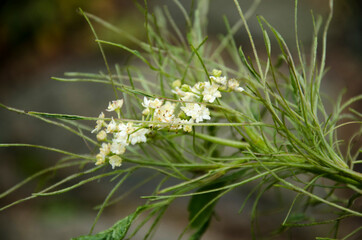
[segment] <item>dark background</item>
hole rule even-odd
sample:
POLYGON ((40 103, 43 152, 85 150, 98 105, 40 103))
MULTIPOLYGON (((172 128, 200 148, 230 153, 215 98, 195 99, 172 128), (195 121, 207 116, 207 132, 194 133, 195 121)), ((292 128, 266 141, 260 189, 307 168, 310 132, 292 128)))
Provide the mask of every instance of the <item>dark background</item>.
MULTIPOLYGON (((62 77, 64 72, 96 72, 105 70, 102 58, 86 21, 75 11, 79 7, 102 18, 144 40, 143 16, 131 1, 43 0, 28 1, 24 0, 12 1, 0 2, 0 102, 6 105, 21 109, 38 111, 96 116, 105 109, 108 101, 114 99, 111 87, 85 83, 64 83, 51 80, 52 76, 62 77)), ((96 215, 92 207, 102 202, 113 185, 108 182, 98 182, 56 197, 38 198, 0 212, 0 239, 65 239, 87 233, 96 215)), ((321 89, 334 100, 343 87, 347 90, 346 99, 361 93, 362 83, 360 74, 362 57, 362 35, 361 0, 352 1, 336 0, 334 16, 329 33, 326 66, 330 68, 321 89)), ((44 145, 78 153, 88 153, 89 150, 82 140, 56 127, 31 118, 0 109, 0 143, 27 143, 44 145)), ((0 193, 37 171, 54 164, 62 156, 49 152, 25 148, 0 148, 0 193)), ((240 196, 246 195, 247 187, 221 201, 224 210, 218 212, 225 221, 214 223, 204 239, 238 239, 242 236, 249 240, 249 214, 238 215, 234 212, 240 207, 240 196)), ((294 1, 284 0, 269 1, 264 0, 250 20, 250 26, 257 44, 262 47, 260 31, 255 20, 255 15, 263 15, 285 38, 293 50, 294 46, 294 1)), ((216 39, 219 33, 226 33, 221 17, 224 13, 232 23, 240 19, 232 1, 211 1, 208 26, 210 39, 216 39)), ((310 10, 325 17, 328 12, 327 1, 300 1, 299 16, 299 36, 307 50, 312 34, 312 24, 310 10)), ((169 239, 181 232, 187 219, 186 202, 179 200, 167 215, 156 239, 169 239)), ((146 192, 140 190, 118 205, 106 210, 95 230, 104 230, 131 211, 142 201, 136 198, 146 192)), ((0 207, 28 195, 53 176, 46 176, 38 183, 30 183, 16 192, 0 200, 0 207)), ((112 33, 95 24, 99 38, 123 43, 131 48, 135 47, 123 37, 112 33)), ((113 48, 106 47, 106 53, 111 63, 124 64, 127 59, 125 53, 113 48)), ((183 25, 182 15, 173 1, 149 1, 150 6, 167 4, 179 25, 183 25)), ((249 47, 245 32, 236 35, 237 41, 245 49, 249 47)), ((340 131, 341 139, 346 138, 355 132, 355 126, 349 126, 340 131)), ((53 180, 61 179, 70 172, 60 171, 53 180)), ((246 9, 252 1, 245 0, 240 2, 242 8, 246 9)), ((317 230, 310 228, 301 239, 311 239, 309 233, 317 230)), ((274 201, 265 201, 272 208, 274 201)), ((357 104, 353 106, 361 111, 361 107, 357 104)), ((281 220, 277 218, 275 224, 279 224, 281 220)), ((186 7, 190 1, 184 1, 186 7)))

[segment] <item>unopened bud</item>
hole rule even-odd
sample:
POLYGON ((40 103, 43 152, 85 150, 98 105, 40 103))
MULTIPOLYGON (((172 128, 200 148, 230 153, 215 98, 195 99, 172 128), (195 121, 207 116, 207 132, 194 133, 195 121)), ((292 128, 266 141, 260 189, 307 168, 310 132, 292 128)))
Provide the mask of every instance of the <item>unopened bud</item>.
POLYGON ((96 136, 98 141, 105 141, 107 138, 107 133, 103 130, 101 131, 96 135, 98 136, 96 136))
POLYGON ((184 84, 181 86, 181 90, 185 92, 189 92, 190 90, 190 86, 186 84, 184 84))
POLYGON ((213 69, 212 71, 212 75, 216 77, 220 77, 222 73, 222 71, 217 69, 213 69))
POLYGON ((184 120, 188 118, 184 112, 182 110, 178 115, 178 117, 183 120, 184 120))
POLYGON ((120 167, 122 164, 122 158, 116 155, 114 155, 109 158, 109 162, 112 167, 113 170, 116 167, 120 167))
POLYGON ((178 78, 178 80, 175 80, 172 84, 172 88, 176 88, 181 86, 181 82, 178 78))

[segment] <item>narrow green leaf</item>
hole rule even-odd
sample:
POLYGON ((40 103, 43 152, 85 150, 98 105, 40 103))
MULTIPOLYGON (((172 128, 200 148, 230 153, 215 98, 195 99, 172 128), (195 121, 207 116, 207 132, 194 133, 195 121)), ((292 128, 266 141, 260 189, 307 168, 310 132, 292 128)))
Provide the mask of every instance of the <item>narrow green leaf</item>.
POLYGON ((119 44, 107 41, 101 40, 95 40, 99 43, 107 44, 110 45, 118 47, 127 51, 131 53, 137 57, 149 66, 152 70, 158 70, 156 71, 160 70, 155 67, 144 57, 136 50, 131 49, 121 44, 119 44))

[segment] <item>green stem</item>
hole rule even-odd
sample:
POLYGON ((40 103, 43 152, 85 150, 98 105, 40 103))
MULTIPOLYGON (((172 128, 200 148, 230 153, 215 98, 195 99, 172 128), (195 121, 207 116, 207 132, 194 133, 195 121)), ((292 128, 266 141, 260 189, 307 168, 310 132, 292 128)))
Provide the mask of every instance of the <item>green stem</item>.
POLYGON ((250 147, 249 143, 246 142, 236 141, 231 140, 217 137, 211 136, 204 134, 196 132, 195 131, 195 136, 201 139, 202 139, 218 144, 226 146, 234 147, 235 148, 244 149, 250 147))

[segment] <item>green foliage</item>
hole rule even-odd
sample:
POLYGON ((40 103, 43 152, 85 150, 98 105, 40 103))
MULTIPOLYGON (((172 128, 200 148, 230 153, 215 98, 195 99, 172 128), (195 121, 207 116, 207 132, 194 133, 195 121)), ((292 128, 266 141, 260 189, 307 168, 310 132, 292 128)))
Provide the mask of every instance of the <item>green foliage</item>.
MULTIPOLYGON (((217 197, 220 191, 214 191, 203 194, 193 195, 189 203, 188 209, 189 213, 189 219, 192 228, 198 229, 197 235, 201 236, 206 229, 210 222, 216 203, 216 201, 211 201, 217 197)), ((212 189, 216 189, 222 187, 222 183, 216 183, 200 188, 196 193, 207 191, 212 189)), ((194 239, 199 239, 195 237, 194 239)))
POLYGON ((144 208, 145 207, 140 207, 133 213, 124 218, 119 221, 113 226, 105 231, 99 233, 94 235, 83 236, 75 238, 71 238, 74 240, 123 240, 126 235, 132 223, 138 215, 144 208))

